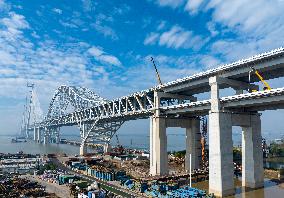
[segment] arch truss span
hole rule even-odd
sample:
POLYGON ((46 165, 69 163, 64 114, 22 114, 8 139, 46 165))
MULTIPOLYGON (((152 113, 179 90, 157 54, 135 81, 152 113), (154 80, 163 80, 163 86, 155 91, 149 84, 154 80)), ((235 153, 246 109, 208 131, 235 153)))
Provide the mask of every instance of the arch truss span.
POLYGON ((64 116, 69 113, 71 112, 78 111, 105 103, 107 100, 101 97, 92 91, 86 88, 82 87, 68 86, 62 85, 56 90, 49 106, 47 115, 46 119, 51 119, 49 118, 55 119, 64 116))
MULTIPOLYGON (((44 123, 47 128, 58 128, 55 126, 62 126, 57 121, 71 113, 76 112, 81 112, 85 110, 93 107, 97 107, 105 104, 109 102, 109 101, 101 97, 92 91, 86 88, 82 87, 67 86, 63 85, 58 88, 55 92, 50 104, 46 118, 44 123)), ((76 116, 75 122, 69 125, 77 125, 79 127, 82 144, 98 142, 103 143, 109 143, 111 138, 124 122, 120 120, 119 121, 115 120, 110 122, 106 122, 98 117, 94 119, 82 120, 80 116, 76 116)), ((61 124, 63 125, 67 125, 69 124, 61 124)), ((50 130, 46 130, 47 132, 50 130)))

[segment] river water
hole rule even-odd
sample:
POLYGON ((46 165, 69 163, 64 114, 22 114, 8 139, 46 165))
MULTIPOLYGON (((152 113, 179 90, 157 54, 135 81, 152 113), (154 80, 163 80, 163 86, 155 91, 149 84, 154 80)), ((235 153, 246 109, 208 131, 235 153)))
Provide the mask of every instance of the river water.
MULTIPOLYGON (((227 197, 228 198, 283 198, 284 196, 284 192, 283 183, 282 185, 278 184, 275 182, 268 180, 265 179, 264 184, 264 188, 256 189, 242 188, 241 185, 241 178, 237 179, 235 179, 235 194, 236 195, 227 197)), ((208 191, 208 181, 202 181, 204 182, 193 183, 193 187, 194 187, 208 191)))
POLYGON ((39 154, 58 153, 65 153, 70 155, 74 155, 79 153, 79 147, 71 145, 65 144, 50 144, 48 145, 38 144, 34 142, 10 143, 13 137, 7 136, 0 136, 0 152, 3 153, 16 153, 20 151, 23 151, 24 153, 39 154))
MULTIPOLYGON (((15 136, 0 136, 0 152, 5 153, 15 153, 21 151, 28 153, 37 153, 41 154, 52 153, 63 153, 70 154, 74 155, 79 153, 79 148, 80 147, 66 144, 50 144, 46 145, 34 143, 33 141, 20 143, 11 143, 12 138, 15 138, 15 136)), ((142 149, 149 150, 149 144, 150 142, 149 135, 143 134, 123 134, 119 136, 119 143, 123 145, 124 147, 142 149)), ((185 149, 185 135, 168 134, 168 151, 176 151, 185 149)), ((69 140, 75 140, 79 141, 81 136, 73 135, 62 135, 61 138, 65 138, 69 140)), ((117 145, 117 139, 114 137, 111 141, 111 145, 117 145)))

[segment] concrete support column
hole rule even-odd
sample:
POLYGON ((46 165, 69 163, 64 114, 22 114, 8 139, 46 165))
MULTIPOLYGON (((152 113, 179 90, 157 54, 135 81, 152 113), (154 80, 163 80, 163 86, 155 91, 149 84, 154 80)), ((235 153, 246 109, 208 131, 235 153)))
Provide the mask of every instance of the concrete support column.
POLYGON ((233 150, 232 131, 232 127, 231 114, 226 112, 210 112, 209 115, 209 192, 213 193, 217 196, 226 196, 234 194, 234 187, 233 176, 234 172, 233 161, 233 150))
POLYGON ((104 144, 103 149, 104 149, 104 153, 112 152, 111 151, 111 146, 108 142, 107 144, 104 144))
POLYGON ((201 160, 201 143, 200 124, 200 120, 198 119, 193 119, 191 120, 190 121, 190 127, 187 127, 186 130, 186 148, 185 165, 185 169, 186 171, 190 171, 190 153, 192 156, 192 170, 200 168, 201 160))
POLYGON ((60 143, 60 128, 56 128, 55 131, 55 143, 58 144, 60 143))
POLYGON ((85 155, 87 152, 87 145, 84 143, 83 142, 80 146, 80 155, 85 155))
POLYGON ((45 144, 49 144, 50 142, 50 129, 48 129, 46 128, 44 132, 43 143, 45 144))
POLYGON ((49 139, 48 135, 44 135, 43 142, 45 144, 49 144, 49 139))
POLYGON ((211 87, 211 110, 209 113, 209 192, 213 193, 217 196, 226 196, 234 194, 234 187, 233 176, 234 172, 233 161, 233 152, 232 129, 232 117, 230 112, 222 112, 220 107, 219 92, 218 78, 216 76, 209 78, 209 83, 211 87))
POLYGON ((260 115, 258 114, 256 115, 251 115, 250 126, 248 127, 242 127, 242 186, 244 186, 252 188, 256 188, 263 187, 264 183, 263 182, 264 177, 262 148, 261 125, 260 115))
POLYGON ((211 111, 214 112, 218 112, 220 109, 219 91, 219 86, 217 81, 217 77, 216 76, 214 77, 210 77, 209 79, 209 83, 211 87, 211 101, 210 99, 211 105, 211 111))
POLYGON ((59 134, 56 134, 55 141, 56 144, 59 144, 60 142, 59 134))
POLYGON ((162 117, 151 117, 150 136, 150 174, 153 175, 164 175, 168 174, 168 162, 167 145, 166 124, 166 119, 162 117))
POLYGON ((39 143, 41 143, 41 133, 40 128, 37 128, 37 138, 36 142, 39 143))
POLYGON ((35 126, 34 129, 34 139, 33 137, 34 141, 37 141, 38 137, 37 138, 38 133, 37 135, 37 130, 35 126))

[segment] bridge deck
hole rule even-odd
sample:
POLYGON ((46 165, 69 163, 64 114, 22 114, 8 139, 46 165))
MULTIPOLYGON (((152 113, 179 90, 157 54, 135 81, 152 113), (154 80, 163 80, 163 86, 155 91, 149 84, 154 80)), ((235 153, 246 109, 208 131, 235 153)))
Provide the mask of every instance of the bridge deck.
MULTIPOLYGON (((278 88, 274 89, 265 91, 260 91, 256 92, 237 95, 224 97, 220 98, 220 102, 224 110, 228 109, 232 110, 237 109, 241 109, 245 111, 260 111, 276 109, 284 109, 284 88, 278 88)), ((211 105, 210 100, 202 100, 204 101, 193 102, 176 105, 169 106, 161 108, 165 114, 180 114, 182 113, 198 115, 204 115, 208 114, 209 110, 211 109, 211 105)))
MULTIPOLYGON (((210 91, 209 81, 209 77, 216 76, 228 78, 244 82, 248 82, 248 74, 252 67, 263 73, 266 79, 271 79, 280 77, 284 76, 284 48, 280 48, 266 53, 261 54, 229 64, 223 65, 219 67, 203 72, 167 83, 159 87, 161 89, 166 92, 182 94, 187 95, 191 95, 210 91)), ((252 75, 251 78, 251 82, 258 82, 259 80, 256 76, 252 75)), ((228 85, 221 85, 220 87, 221 89, 229 87, 228 85)))

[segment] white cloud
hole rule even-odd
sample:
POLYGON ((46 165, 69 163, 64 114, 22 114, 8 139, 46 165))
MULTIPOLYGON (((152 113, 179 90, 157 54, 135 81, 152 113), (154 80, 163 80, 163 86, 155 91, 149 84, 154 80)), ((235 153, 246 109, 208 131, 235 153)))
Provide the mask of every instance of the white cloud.
POLYGON ((95 3, 91 1, 93 0, 82 0, 83 6, 84 11, 86 12, 90 12, 90 11, 94 10, 94 5, 95 3))
POLYGON ((195 14, 193 13, 197 13, 199 8, 204 1, 205 0, 188 0, 185 7, 185 10, 190 11, 188 12, 195 14))
POLYGON ((58 8, 53 8, 52 11, 58 14, 62 14, 62 10, 58 8))
POLYGON ((144 45, 151 45, 155 43, 158 39, 160 35, 158 34, 160 33, 151 32, 151 33, 147 35, 144 41, 144 45))
POLYGON ((0 50, 0 57, 1 57, 0 61, 0 65, 11 65, 15 63, 13 56, 11 56, 11 54, 6 51, 0 50))
POLYGON ((177 49, 181 48, 188 49, 190 48, 196 50, 200 49, 208 40, 209 39, 204 39, 197 35, 193 35, 195 34, 191 31, 187 30, 177 25, 173 25, 168 31, 160 32, 153 32, 146 36, 144 43, 146 45, 152 45, 156 43, 157 43, 161 46, 165 46, 169 48, 173 48, 177 49))
POLYGON ((74 28, 78 28, 78 26, 71 21, 72 22, 66 22, 62 20, 59 20, 59 23, 65 27, 74 28))
POLYGON ((33 31, 31 35, 35 38, 39 39, 41 37, 36 33, 38 32, 33 31))
POLYGON ((221 23, 231 28, 235 28, 240 31, 247 32, 254 32, 255 34, 263 36, 271 30, 284 24, 284 16, 283 12, 284 6, 284 1, 276 0, 266 0, 250 1, 240 0, 224 1, 214 0, 207 5, 207 9, 213 9, 213 21, 221 23))
POLYGON ((6 11, 10 9, 10 5, 5 2, 4 0, 0 0, 0 11, 6 11))
POLYGON ((206 27, 207 25, 207 28, 210 32, 211 36, 214 37, 219 34, 219 31, 216 30, 216 24, 215 23, 210 21, 211 22, 207 22, 206 27))
POLYGON ((92 55, 97 57, 103 54, 105 52, 97 47, 93 47, 89 49, 88 52, 92 55))
POLYGON ((112 55, 107 54, 101 49, 97 47, 90 47, 92 48, 88 49, 88 52, 95 57, 95 59, 101 62, 107 63, 112 65, 119 66, 121 65, 121 63, 118 58, 112 55))
POLYGON ((7 27, 8 30, 11 29, 9 30, 14 29, 12 30, 21 29, 25 29, 29 27, 29 24, 25 21, 25 17, 21 15, 19 15, 13 12, 10 12, 9 14, 9 18, 5 18, 1 19, 0 23, 7 27))
POLYGON ((95 28, 96 31, 102 34, 106 37, 109 37, 113 39, 113 40, 117 40, 118 38, 117 34, 116 33, 110 26, 104 25, 100 22, 97 21, 97 22, 90 25, 94 28, 95 28))
MULTIPOLYGON (((284 23, 284 0, 259 0, 255 1, 239 0, 232 0, 228 1, 220 0, 188 0, 186 4, 179 2, 166 1, 159 3, 159 5, 170 6, 175 9, 182 7, 191 14, 196 14, 199 12, 206 12, 212 15, 211 20, 206 23, 207 28, 211 35, 211 36, 218 40, 217 35, 222 36, 222 39, 216 41, 211 47, 213 55, 216 47, 220 50, 219 54, 223 55, 226 59, 231 60, 229 58, 245 56, 252 53, 257 53, 279 47, 284 45, 283 37, 284 23), (222 48, 219 46, 231 46, 235 49, 240 49, 240 52, 235 52, 222 48), (229 39, 233 34, 234 40, 229 39)), ((178 31, 176 29, 172 29, 172 31, 167 32, 166 35, 168 37, 167 41, 163 42, 166 46, 178 47, 174 43, 178 44, 176 35, 178 31)), ((185 37, 189 34, 185 34, 183 36, 185 37)), ((181 37, 180 42, 184 39, 181 37)), ((151 45, 153 42, 149 42, 151 45)))
POLYGON ((274 0, 267 1, 263 0, 246 2, 247 1, 219 1, 215 0, 210 2, 207 6, 207 9, 211 9, 213 12, 213 18, 211 24, 218 24, 225 28, 227 32, 232 32, 236 35, 234 39, 224 38, 217 40, 211 47, 212 53, 214 54, 223 56, 227 61, 237 60, 237 59, 273 49, 284 45, 283 35, 284 29, 284 1, 274 0))
POLYGON ((133 56, 139 64, 134 67, 130 68, 121 78, 126 78, 128 83, 134 86, 141 90, 141 87, 148 88, 157 85, 157 81, 155 71, 150 61, 150 57, 153 57, 160 74, 162 82, 164 83, 186 76, 188 76, 201 71, 206 67, 212 66, 211 64, 217 63, 217 58, 215 63, 213 61, 213 57, 211 57, 211 62, 209 56, 201 55, 190 55, 172 56, 168 56, 161 54, 156 55, 152 54, 145 56, 131 54, 130 57, 126 57, 131 60, 133 56))
MULTIPOLYGON (((68 43, 59 46, 51 40, 40 40, 32 42, 26 38, 24 32, 34 35, 34 31, 24 17, 9 11, 6 16, 0 20, 1 25, 0 32, 0 97, 4 99, 15 100, 23 102, 27 90, 23 89, 27 81, 35 83, 38 88, 40 100, 46 110, 54 91, 62 84, 88 87, 93 88, 99 93, 103 92, 104 87, 111 86, 112 83, 109 77, 109 71, 110 73, 109 64, 114 65, 121 65, 121 62, 114 56, 103 51, 99 52, 99 48, 90 50, 91 46, 86 43, 79 42, 73 43, 68 43), (92 57, 89 52, 93 53, 92 57), (98 70, 95 68, 103 68, 98 70)), ((109 96, 116 92, 114 90, 104 93, 109 96)), ((0 115, 3 115, 1 110, 0 115)))
POLYGON ((159 31, 165 28, 166 26, 166 21, 161 21, 158 26, 157 29, 159 31))
POLYGON ((114 21, 114 20, 112 16, 107 16, 104 14, 101 13, 96 16, 96 20, 95 22, 91 24, 91 28, 92 26, 97 32, 102 34, 106 37, 108 37, 114 40, 117 40, 118 38, 118 37, 114 29, 110 27, 110 26, 106 24, 114 21))
POLYGON ((121 64, 121 63, 115 56, 109 55, 101 55, 100 57, 99 55, 99 60, 100 60, 107 63, 118 66, 122 65, 121 64))
POLYGON ((185 2, 185 0, 157 0, 156 3, 161 6, 166 6, 174 8, 176 8, 184 4, 185 2))
POLYGON ((199 57, 201 58, 200 59, 199 64, 200 62, 201 66, 207 69, 211 69, 217 67, 220 63, 221 65, 221 61, 215 57, 210 55, 203 55, 199 57))

